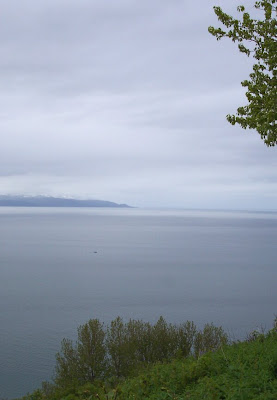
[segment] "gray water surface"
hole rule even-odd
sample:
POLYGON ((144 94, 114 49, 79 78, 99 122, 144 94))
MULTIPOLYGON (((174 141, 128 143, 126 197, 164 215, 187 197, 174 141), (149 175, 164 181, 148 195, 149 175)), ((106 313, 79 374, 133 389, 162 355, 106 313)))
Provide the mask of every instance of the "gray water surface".
POLYGON ((62 337, 75 338, 77 326, 91 318, 99 318, 106 323, 119 315, 126 319, 133 318, 155 322, 161 314, 170 322, 181 322, 192 319, 200 327, 208 321, 223 326, 234 337, 241 338, 258 326, 271 327, 277 308, 277 274, 276 261, 277 213, 216 212, 192 211, 162 211, 131 209, 58 209, 4 208, 0 209, 0 398, 21 396, 38 387, 42 381, 51 379, 55 363, 55 354, 59 349, 62 337))

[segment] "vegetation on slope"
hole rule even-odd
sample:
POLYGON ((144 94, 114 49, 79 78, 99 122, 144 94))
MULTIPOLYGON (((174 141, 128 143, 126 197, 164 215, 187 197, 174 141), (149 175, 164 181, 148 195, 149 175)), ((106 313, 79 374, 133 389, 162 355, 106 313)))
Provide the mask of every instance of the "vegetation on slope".
POLYGON ((103 325, 97 320, 92 320, 79 328, 78 340, 75 345, 71 343, 70 352, 65 353, 64 343, 61 351, 57 356, 57 366, 54 384, 44 383, 41 388, 33 393, 22 398, 22 400, 125 400, 214 399, 244 399, 277 400, 277 325, 276 321, 273 329, 266 334, 254 332, 243 342, 227 343, 226 336, 222 329, 207 324, 202 331, 197 330, 194 324, 190 322, 178 326, 169 324, 162 318, 155 325, 133 320, 125 323, 118 317, 108 328, 104 329, 103 325), (104 335, 101 344, 105 350, 105 369, 97 376, 88 375, 88 370, 81 363, 82 348, 78 346, 84 332, 88 333, 92 326, 96 330, 96 326, 104 335), (61 372, 61 357, 63 361, 63 366, 73 362, 78 379, 72 376, 70 381, 69 376, 61 372), (190 351, 186 346, 185 355, 182 351, 181 343, 187 343, 186 333, 190 339, 190 351), (146 344, 146 328, 149 329, 150 341, 143 351, 138 345, 146 344), (170 340, 174 337, 180 342, 173 350, 170 340), (141 359, 144 350, 144 355, 156 354, 151 360, 141 359), (81 369, 86 372, 82 379, 80 373, 81 369), (116 365, 122 367, 116 371, 116 365), (76 357, 80 359, 76 364, 76 357))

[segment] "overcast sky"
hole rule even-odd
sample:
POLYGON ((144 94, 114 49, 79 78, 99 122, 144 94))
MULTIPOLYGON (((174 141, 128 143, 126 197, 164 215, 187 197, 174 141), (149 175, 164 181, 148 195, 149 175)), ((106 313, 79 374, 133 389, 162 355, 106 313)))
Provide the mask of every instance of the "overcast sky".
MULTIPOLYGON (((219 42, 206 31, 209 25, 220 26, 211 7, 218 4, 233 15, 240 0, 200 0, 196 2, 180 0, 0 0, 1 89, 0 94, 0 194, 50 195, 83 198, 102 199, 144 207, 220 208, 227 209, 277 209, 277 173, 276 148, 267 148, 256 132, 231 126, 224 117, 246 103, 244 92, 240 82, 248 77, 253 62, 244 55, 239 53, 235 44, 226 40, 219 42)), ((254 1, 246 0, 244 4, 253 5, 254 1)))

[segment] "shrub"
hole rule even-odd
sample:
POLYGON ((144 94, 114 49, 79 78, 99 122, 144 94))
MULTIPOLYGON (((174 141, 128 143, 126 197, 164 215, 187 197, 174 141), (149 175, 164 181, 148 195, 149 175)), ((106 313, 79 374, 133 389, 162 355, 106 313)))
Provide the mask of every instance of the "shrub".
POLYGON ((61 346, 61 351, 56 356, 55 383, 61 387, 70 387, 94 381, 94 379, 103 377, 106 371, 106 365, 107 361, 106 357, 105 338, 105 332, 103 328, 103 324, 97 319, 91 319, 86 324, 82 325, 78 328, 78 340, 74 346, 72 340, 63 339, 61 346))
POLYGON ((222 327, 217 327, 212 324, 206 324, 202 331, 197 332, 194 342, 194 353, 197 358, 209 351, 213 351, 228 343, 228 336, 224 331, 222 327))

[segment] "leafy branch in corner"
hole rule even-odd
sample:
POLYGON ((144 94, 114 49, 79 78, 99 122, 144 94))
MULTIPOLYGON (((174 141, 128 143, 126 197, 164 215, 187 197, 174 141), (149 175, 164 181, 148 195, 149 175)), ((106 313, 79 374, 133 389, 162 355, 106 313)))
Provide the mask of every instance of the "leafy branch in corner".
POLYGON ((219 40, 225 37, 230 38, 233 42, 237 42, 239 51, 245 54, 249 57, 251 55, 255 60, 252 71, 249 76, 250 79, 241 82, 242 86, 247 88, 246 95, 248 102, 246 106, 238 107, 236 115, 227 115, 227 120, 233 125, 238 124, 243 128, 255 129, 261 136, 267 146, 273 146, 277 144, 277 131, 276 127, 277 113, 277 41, 276 0, 255 1, 254 7, 263 13, 262 19, 253 19, 243 5, 237 7, 238 12, 242 14, 242 19, 236 19, 226 13, 224 13, 220 7, 214 7, 214 11, 220 21, 227 29, 226 31, 219 28, 209 27, 208 31, 219 40))

